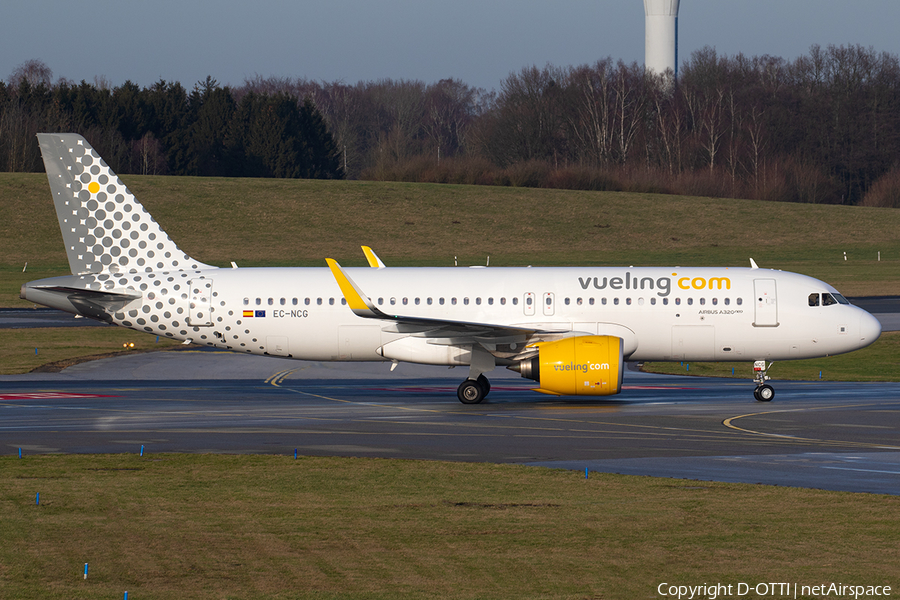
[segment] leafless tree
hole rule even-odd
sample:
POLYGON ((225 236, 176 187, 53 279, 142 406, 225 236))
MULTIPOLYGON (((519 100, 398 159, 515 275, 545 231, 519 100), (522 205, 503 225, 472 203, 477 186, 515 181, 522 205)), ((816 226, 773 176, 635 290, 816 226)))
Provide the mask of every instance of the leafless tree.
POLYGON ((10 87, 14 89, 19 87, 23 82, 27 83, 30 87, 37 87, 41 85, 49 88, 51 84, 52 72, 50 68, 42 61, 38 59, 30 59, 16 67, 10 75, 8 81, 10 87))

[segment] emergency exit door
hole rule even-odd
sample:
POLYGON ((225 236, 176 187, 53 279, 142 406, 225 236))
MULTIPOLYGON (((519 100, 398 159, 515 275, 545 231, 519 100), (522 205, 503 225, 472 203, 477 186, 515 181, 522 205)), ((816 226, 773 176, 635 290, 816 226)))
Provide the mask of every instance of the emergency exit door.
POLYGON ((754 326, 761 327, 774 327, 778 326, 776 283, 775 279, 756 279, 754 282, 754 292, 755 314, 754 326))

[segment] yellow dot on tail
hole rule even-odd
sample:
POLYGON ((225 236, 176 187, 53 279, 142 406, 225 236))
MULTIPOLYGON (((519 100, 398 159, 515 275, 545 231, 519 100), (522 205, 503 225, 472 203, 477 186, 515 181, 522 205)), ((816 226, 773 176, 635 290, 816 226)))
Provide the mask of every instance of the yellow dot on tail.
POLYGON ((91 194, 96 194, 100 189, 100 184, 95 181, 93 182, 92 182, 88 185, 88 189, 91 194))

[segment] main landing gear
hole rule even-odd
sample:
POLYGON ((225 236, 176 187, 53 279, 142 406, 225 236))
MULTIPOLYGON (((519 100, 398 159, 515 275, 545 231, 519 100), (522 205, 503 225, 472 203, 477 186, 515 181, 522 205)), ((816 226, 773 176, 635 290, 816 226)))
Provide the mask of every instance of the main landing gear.
POLYGON ((458 388, 458 397, 461 402, 465 404, 477 404, 483 401, 491 389, 490 383, 484 374, 480 374, 476 379, 467 379, 462 382, 458 388))
POLYGON ((771 378, 767 374, 768 369, 775 363, 767 364, 765 360, 754 362, 754 382, 758 385, 754 391, 754 397, 757 401, 764 402, 769 402, 774 398, 775 392, 773 386, 764 383, 771 378))
POLYGON ((479 345, 473 345, 470 362, 470 368, 468 378, 462 382, 458 388, 458 399, 465 404, 477 404, 483 401, 492 388, 484 373, 489 372, 495 368, 496 364, 494 356, 483 347, 479 345))

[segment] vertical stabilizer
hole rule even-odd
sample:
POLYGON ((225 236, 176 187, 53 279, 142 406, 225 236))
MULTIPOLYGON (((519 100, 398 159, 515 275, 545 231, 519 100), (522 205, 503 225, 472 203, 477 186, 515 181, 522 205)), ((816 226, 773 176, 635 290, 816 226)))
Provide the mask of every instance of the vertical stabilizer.
POLYGON ((82 136, 75 134, 37 134, 72 274, 99 273, 118 273, 207 269, 215 267, 198 262, 182 252, 116 175, 82 136))

